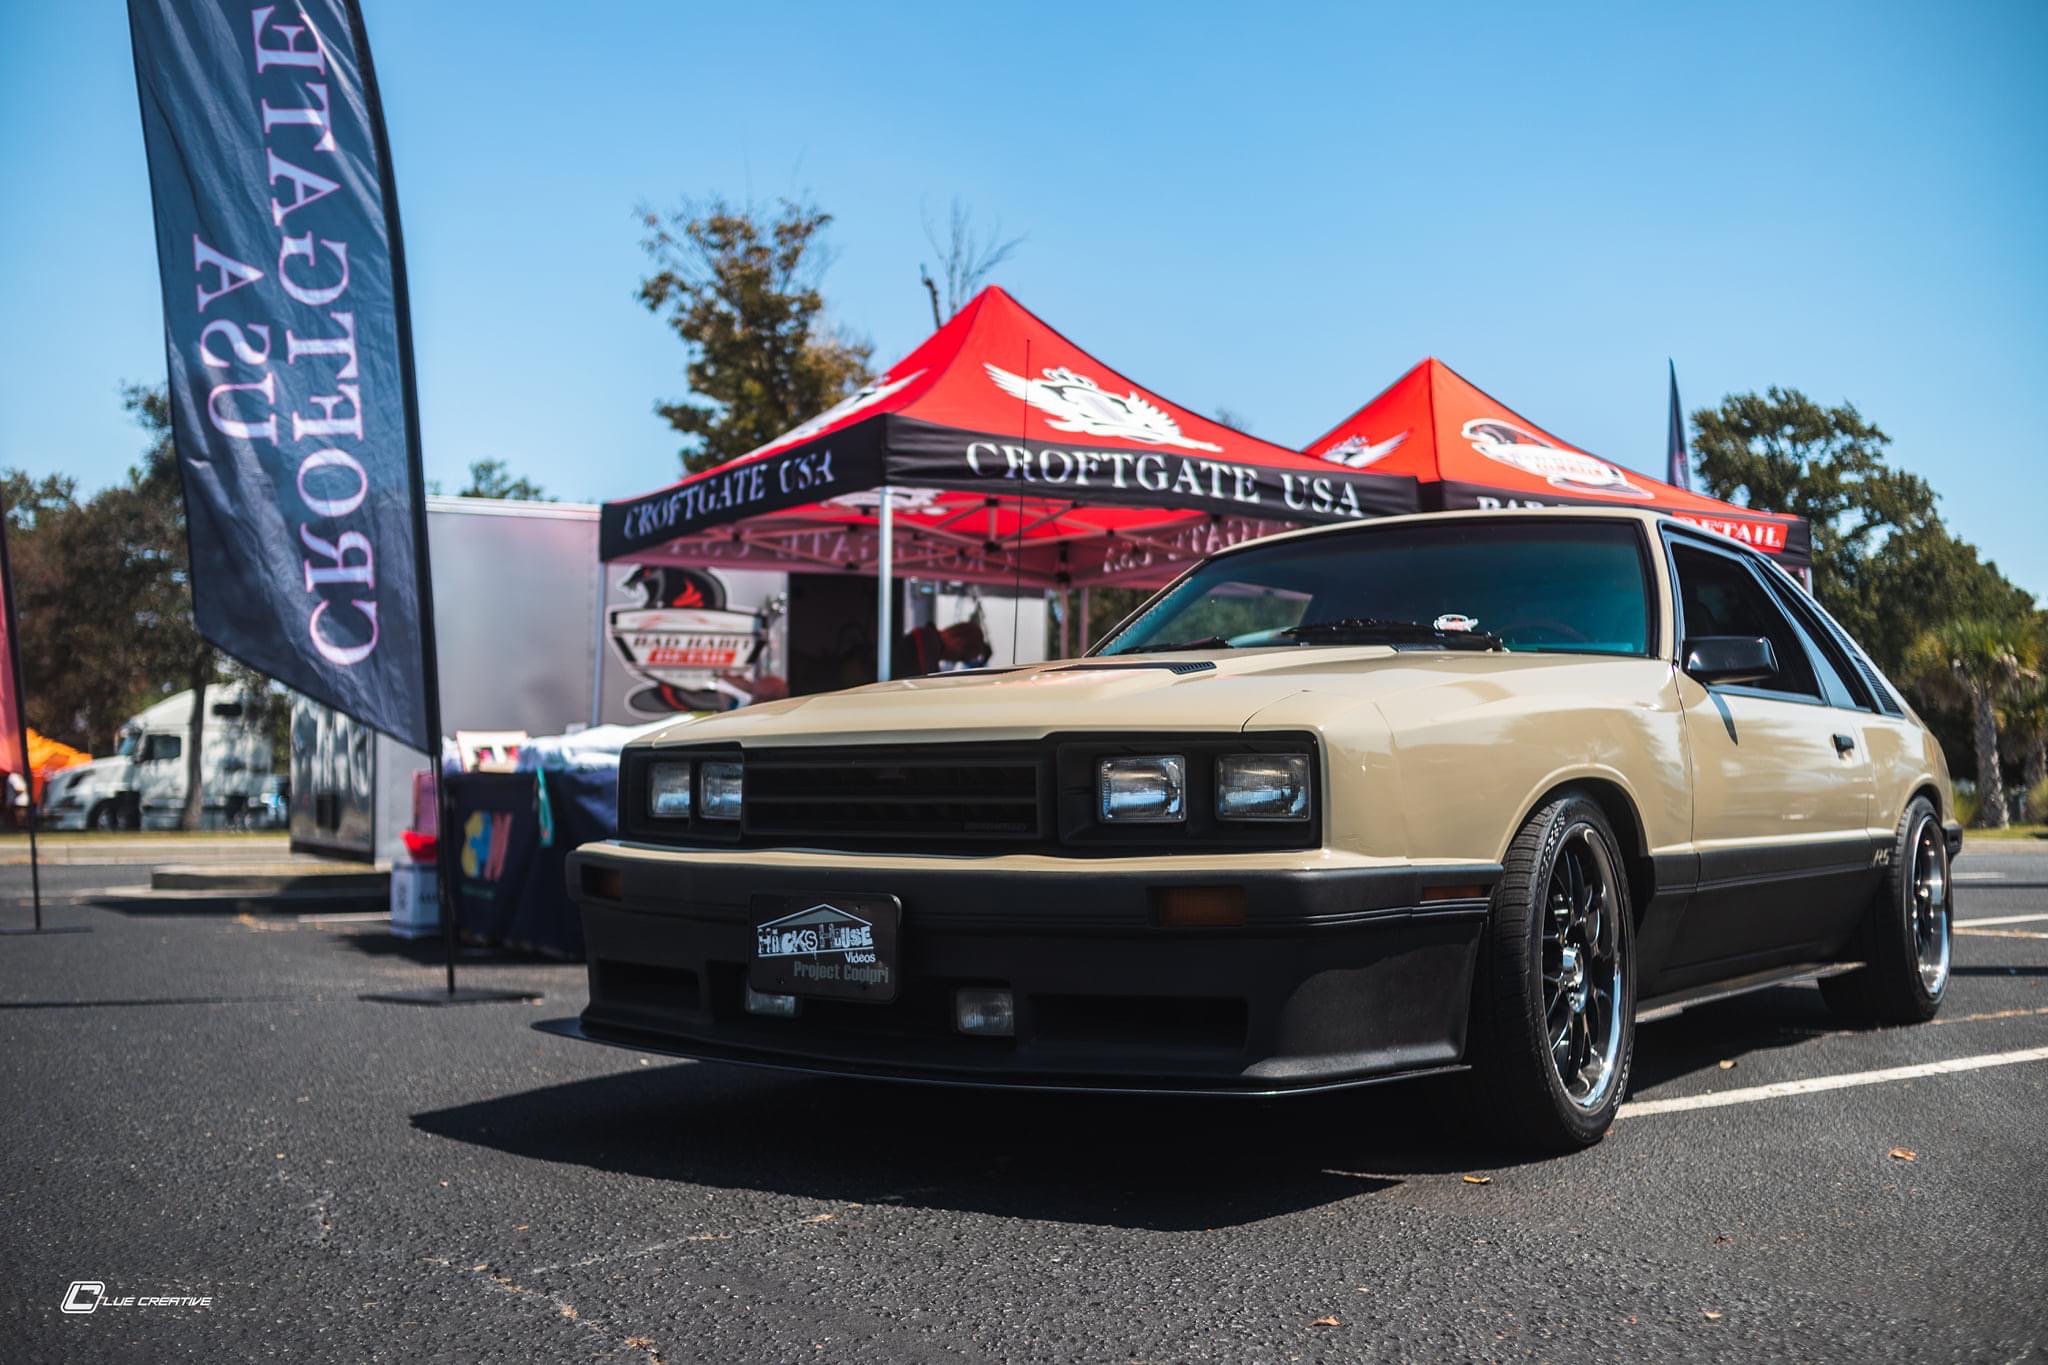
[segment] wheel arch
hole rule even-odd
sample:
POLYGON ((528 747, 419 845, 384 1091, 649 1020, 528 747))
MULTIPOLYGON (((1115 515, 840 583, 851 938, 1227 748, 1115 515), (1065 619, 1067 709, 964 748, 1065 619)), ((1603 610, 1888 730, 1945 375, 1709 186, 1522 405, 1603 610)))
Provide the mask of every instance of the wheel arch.
POLYGON ((1939 788, 1931 778, 1922 778, 1909 792, 1893 822, 1896 825, 1898 819, 1903 817, 1904 809, 1916 798, 1925 797, 1933 808, 1938 819, 1947 819, 1952 813, 1944 805, 1939 788))
POLYGON ((1523 811, 1515 826, 1518 831, 1537 812, 1562 797, 1573 795, 1586 797, 1601 809, 1622 845, 1620 850, 1628 883, 1632 919, 1639 925, 1655 889, 1654 863, 1649 855, 1646 832, 1633 797, 1619 781, 1599 775, 1577 775, 1554 782, 1523 811))

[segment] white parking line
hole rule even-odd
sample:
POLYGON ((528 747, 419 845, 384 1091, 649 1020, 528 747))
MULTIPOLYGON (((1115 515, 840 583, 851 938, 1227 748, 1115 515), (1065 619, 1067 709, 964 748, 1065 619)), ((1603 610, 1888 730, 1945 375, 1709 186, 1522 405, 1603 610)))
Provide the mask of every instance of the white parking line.
POLYGON ((2006 874, 2002 872, 1955 871, 1951 873, 1951 877, 1956 880, 2005 880, 2006 874))
POLYGON ((2048 1046, 1854 1073, 1818 1077, 1721 1092, 1659 1100, 1633 1101, 1619 1106, 1618 1119, 1750 1103, 1758 1101, 2038 1061, 2048 1061, 2048 1046))
POLYGON ((2048 921, 2048 913, 2034 913, 2006 916, 1969 919, 1960 919, 1955 922, 1956 927, 1979 927, 2043 921, 2048 921))

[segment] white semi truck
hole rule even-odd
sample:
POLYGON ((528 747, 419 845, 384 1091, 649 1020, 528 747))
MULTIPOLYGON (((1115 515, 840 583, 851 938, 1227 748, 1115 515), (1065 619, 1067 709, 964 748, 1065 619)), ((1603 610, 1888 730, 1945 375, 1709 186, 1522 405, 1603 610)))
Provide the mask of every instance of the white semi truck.
MULTIPOLYGON (((119 730, 117 753, 53 774, 44 788, 42 827, 56 830, 177 829, 184 811, 189 773, 185 752, 195 695, 189 690, 174 695, 128 719, 119 730)), ((204 688, 204 703, 208 709, 203 729, 201 775, 205 828, 271 823, 272 746, 259 727, 251 723, 245 693, 238 687, 222 685, 204 688)))

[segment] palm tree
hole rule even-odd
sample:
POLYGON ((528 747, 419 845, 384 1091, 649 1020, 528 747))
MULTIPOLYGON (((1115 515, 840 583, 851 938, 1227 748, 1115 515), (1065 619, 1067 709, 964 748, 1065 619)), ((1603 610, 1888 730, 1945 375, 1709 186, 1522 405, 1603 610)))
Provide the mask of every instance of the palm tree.
POLYGON ((2022 763, 2024 801, 2023 818, 2036 822, 2048 820, 2048 768, 2048 676, 2037 675, 2015 690, 2000 710, 2001 730, 2019 747, 2022 763))
POLYGON ((2023 630, 1990 620, 1953 620, 1923 635, 1908 652, 1904 673, 1931 699, 1967 708, 1971 714, 1979 799, 1978 826, 2005 829, 2010 821, 2000 769, 1998 706, 2036 675, 2022 660, 2023 630))

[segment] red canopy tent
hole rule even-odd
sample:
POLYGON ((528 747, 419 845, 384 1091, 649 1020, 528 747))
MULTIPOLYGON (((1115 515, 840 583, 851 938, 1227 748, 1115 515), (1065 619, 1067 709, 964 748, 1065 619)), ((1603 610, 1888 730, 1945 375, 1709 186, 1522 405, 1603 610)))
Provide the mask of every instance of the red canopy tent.
POLYGON ((1416 480, 1402 473, 1350 471, 1218 424, 1142 388, 1076 346, 997 287, 990 287, 904 359, 842 403, 756 450, 652 493, 603 506, 600 549, 602 559, 658 565, 879 573, 1044 588, 1113 583, 1155 586, 1214 549, 1290 525, 1340 521, 1417 510, 1416 480))
POLYGON ((1804 574, 1811 566, 1810 529, 1802 517, 1747 508, 1700 495, 1615 465, 1555 437, 1476 387, 1442 362, 1430 357, 1418 364, 1367 405, 1306 448, 1308 452, 1337 468, 1409 475, 1419 480, 1422 506, 1426 511, 1498 506, 1571 505, 1639 506, 1667 512, 1764 550, 1804 574))

